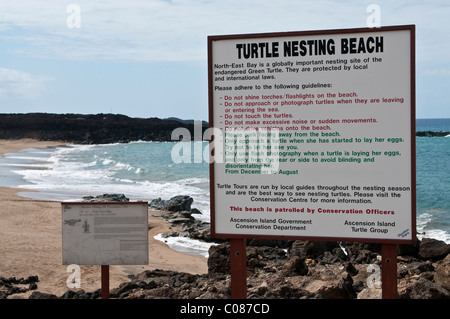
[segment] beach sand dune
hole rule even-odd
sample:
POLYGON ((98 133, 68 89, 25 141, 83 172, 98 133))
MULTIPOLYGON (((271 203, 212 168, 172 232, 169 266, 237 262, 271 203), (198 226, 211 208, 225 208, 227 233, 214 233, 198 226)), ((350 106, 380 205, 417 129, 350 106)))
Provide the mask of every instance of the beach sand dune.
MULTIPOLYGON (((27 278, 29 276, 39 276, 38 291, 57 295, 58 297, 69 290, 66 281, 72 272, 68 270, 67 265, 62 265, 62 236, 61 203, 53 201, 36 200, 19 196, 18 193, 25 190, 9 188, 0 188, 0 276, 5 277, 27 278)), ((200 274, 207 273, 207 257, 189 255, 175 251, 162 242, 154 239, 155 235, 169 231, 170 224, 160 216, 165 212, 149 210, 149 265, 110 265, 110 289, 117 287, 123 282, 128 282, 130 274, 137 274, 145 270, 161 269, 186 272, 194 274, 200 274)), ((0 155, 17 152, 22 149, 61 146, 64 142, 45 142, 27 139, 18 141, 0 140, 0 155)), ((70 289, 76 291, 80 289, 87 291, 93 291, 101 287, 101 267, 97 265, 93 266, 80 265, 81 273, 81 287, 70 289)), ((28 298, 32 291, 26 293, 11 295, 16 298, 28 298)))

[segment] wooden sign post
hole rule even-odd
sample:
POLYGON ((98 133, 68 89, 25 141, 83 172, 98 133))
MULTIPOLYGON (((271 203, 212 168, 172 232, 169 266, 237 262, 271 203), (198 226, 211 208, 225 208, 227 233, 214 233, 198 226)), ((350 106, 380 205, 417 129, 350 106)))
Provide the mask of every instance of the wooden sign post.
POLYGON ((109 299, 109 265, 101 265, 101 291, 102 299, 109 299))
POLYGON ((397 288, 397 246, 394 244, 382 244, 382 266, 381 271, 382 279, 381 277, 382 285, 382 299, 396 299, 398 295, 397 288))
POLYGON ((231 277, 231 299, 246 299, 247 295, 247 281, 246 266, 247 262, 246 253, 246 240, 244 239, 235 238, 230 240, 230 255, 231 277))

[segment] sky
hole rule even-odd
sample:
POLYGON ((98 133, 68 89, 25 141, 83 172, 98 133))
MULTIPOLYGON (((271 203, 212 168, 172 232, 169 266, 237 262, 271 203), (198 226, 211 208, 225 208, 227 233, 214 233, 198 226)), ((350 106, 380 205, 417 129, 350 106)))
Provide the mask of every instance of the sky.
POLYGON ((334 1, 320 0, 127 0, 0 0, 0 113, 27 113, 31 112, 95 114, 100 113, 116 113, 139 118, 157 117, 161 118, 174 117, 185 119, 208 120, 207 40, 208 35, 219 35, 354 28, 369 27, 368 20, 383 26, 416 24, 416 118, 450 118, 450 53, 450 0, 365 1, 361 0, 334 1), (371 4, 377 5, 378 11, 373 11, 371 4))

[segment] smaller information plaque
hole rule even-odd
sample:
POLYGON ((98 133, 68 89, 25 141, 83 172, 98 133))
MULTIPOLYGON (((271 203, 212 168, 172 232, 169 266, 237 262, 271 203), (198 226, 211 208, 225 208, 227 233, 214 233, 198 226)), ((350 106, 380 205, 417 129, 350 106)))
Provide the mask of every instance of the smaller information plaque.
POLYGON ((80 202, 64 202, 62 206, 62 262, 65 266, 69 264, 88 265, 139 265, 148 264, 148 202, 129 202, 125 203, 119 202, 84 203, 80 202))

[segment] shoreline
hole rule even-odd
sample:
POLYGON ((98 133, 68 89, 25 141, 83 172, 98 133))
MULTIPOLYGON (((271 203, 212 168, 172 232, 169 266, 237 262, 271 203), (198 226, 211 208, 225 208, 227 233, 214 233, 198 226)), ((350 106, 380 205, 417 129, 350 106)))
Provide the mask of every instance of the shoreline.
POLYGON ((22 150, 30 148, 51 148, 67 146, 69 143, 64 142, 60 141, 40 141, 28 138, 16 140, 0 139, 0 157, 8 153, 16 153, 22 150))
MULTIPOLYGON (((0 187, 0 243, 0 277, 26 278, 30 276, 38 276, 37 291, 49 293, 59 296, 69 290, 76 291, 80 290, 91 291, 101 288, 101 266, 80 266, 81 272, 81 288, 68 289, 66 281, 72 272, 67 272, 67 266, 62 264, 62 239, 60 214, 61 206, 59 201, 40 200, 22 197, 17 193, 24 192, 33 192, 25 189, 0 187)), ((207 257, 191 255, 175 251, 164 243, 154 238, 157 234, 173 231, 170 224, 160 216, 165 212, 149 209, 149 265, 110 265, 110 289, 118 287, 121 283, 129 281, 129 275, 134 275, 146 270, 160 269, 164 270, 181 271, 196 274, 207 274, 207 257)), ((42 148, 64 146, 69 143, 39 141, 28 139, 20 140, 0 140, 0 156, 9 153, 15 153, 27 148, 42 148)), ((14 294, 14 298, 28 298, 32 291, 21 294, 14 294)))

